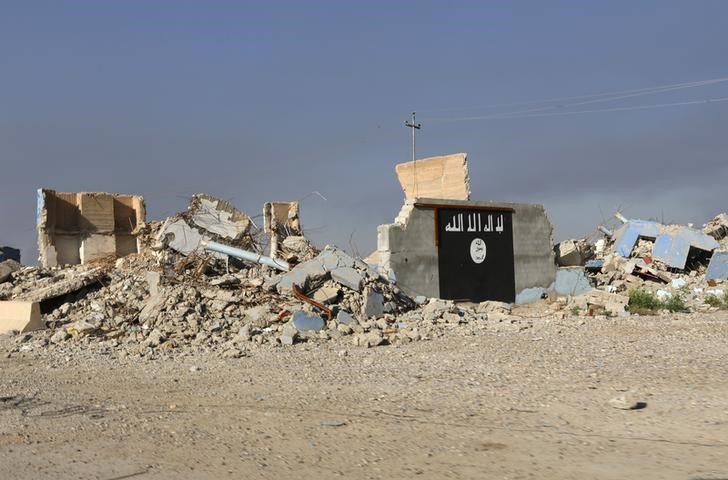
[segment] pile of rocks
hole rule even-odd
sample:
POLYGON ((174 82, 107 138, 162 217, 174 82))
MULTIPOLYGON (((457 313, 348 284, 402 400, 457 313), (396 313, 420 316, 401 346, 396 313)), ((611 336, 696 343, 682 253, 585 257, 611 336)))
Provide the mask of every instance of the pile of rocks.
POLYGON ((630 291, 643 290, 665 303, 671 299, 679 299, 679 304, 692 311, 704 312, 728 307, 726 291, 722 286, 728 276, 728 215, 722 212, 699 230, 689 225, 664 225, 652 221, 628 220, 620 214, 614 215, 623 223, 613 230, 601 225, 599 230, 603 235, 596 239, 567 240, 556 247, 557 257, 560 265, 579 265, 596 289, 612 294, 622 294, 623 299, 630 291))
POLYGON ((463 305, 439 299, 421 300, 420 306, 366 264, 333 247, 327 247, 315 257, 282 274, 260 265, 250 265, 239 268, 223 265, 214 257, 188 257, 183 264, 168 269, 156 262, 159 255, 149 250, 102 265, 46 270, 30 267, 16 271, 11 281, 3 284, 0 296, 6 299, 34 297, 43 305, 46 329, 19 335, 15 350, 43 349, 49 351, 83 349, 120 356, 146 357, 185 355, 203 351, 214 351, 225 357, 239 357, 255 346, 279 346, 301 342, 334 341, 366 347, 431 339, 455 327, 485 328, 503 322, 508 325, 516 323, 520 318, 511 314, 511 305, 497 302, 463 305), (303 301, 294 294, 294 285, 312 301, 303 301), (49 298, 38 297, 38 292, 53 292, 49 298))

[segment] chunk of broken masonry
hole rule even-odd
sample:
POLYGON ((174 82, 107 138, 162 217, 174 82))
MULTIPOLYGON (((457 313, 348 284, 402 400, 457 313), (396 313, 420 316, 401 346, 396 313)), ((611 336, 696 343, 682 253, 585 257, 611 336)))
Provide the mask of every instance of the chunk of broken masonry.
POLYGON ((587 260, 593 257, 593 247, 583 240, 572 240, 561 241, 555 248, 558 265, 562 267, 583 266, 587 260))
POLYGON ((137 228, 145 223, 145 210, 144 201, 141 196, 91 192, 80 192, 62 193, 40 188, 37 193, 38 242, 40 255, 40 264, 45 267, 78 264, 115 256, 122 256, 138 252, 137 228))
POLYGON ((728 236, 728 214, 724 213, 720 213, 706 224, 703 229, 703 232, 716 240, 720 240, 728 236))
POLYGON ((10 259, 0 262, 0 283, 6 282, 11 277, 12 273, 19 270, 21 266, 17 261, 10 259))
POLYGON ((312 331, 319 331, 325 327, 325 323, 319 315, 299 310, 293 313, 291 322, 297 330, 301 332, 312 331))
POLYGON ((29 302, 41 302, 79 291, 83 288, 91 285, 97 282, 106 275, 105 271, 101 268, 95 268, 86 272, 74 274, 68 278, 61 280, 50 285, 21 295, 18 300, 29 302))
POLYGON ((201 253, 204 241, 217 241, 237 247, 247 245, 247 239, 252 223, 249 217, 237 209, 228 202, 205 194, 197 194, 192 196, 187 211, 167 220, 160 230, 158 239, 174 250, 184 255, 189 255, 195 253, 201 253))
POLYGON ((45 328, 45 325, 41 318, 40 306, 38 302, 18 301, 0 301, 0 334, 8 333, 14 331, 22 333, 45 328))
POLYGON ((313 284, 334 276, 345 281, 339 283, 348 287, 355 284, 360 285, 355 281, 359 278, 351 274, 349 270, 354 266, 355 262, 353 258, 338 248, 327 246, 318 256, 308 261, 298 264, 287 273, 270 279, 267 285, 275 286, 279 294, 292 291, 292 285, 296 285, 304 291, 311 289, 313 284))
POLYGON ((396 174, 407 199, 422 198, 465 200, 470 200, 470 182, 468 173, 467 154, 463 153, 426 158, 396 165, 396 174))

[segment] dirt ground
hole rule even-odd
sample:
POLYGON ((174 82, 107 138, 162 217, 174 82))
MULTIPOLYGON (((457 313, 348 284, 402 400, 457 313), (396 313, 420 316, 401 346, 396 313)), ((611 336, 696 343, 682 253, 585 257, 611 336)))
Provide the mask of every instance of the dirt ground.
POLYGON ((400 346, 354 347, 343 341, 301 344, 290 347, 251 346, 248 356, 232 360, 200 355, 158 360, 119 358, 112 354, 21 352, 7 353, 15 340, 0 339, 0 479, 334 478, 359 478, 630 479, 728 479, 728 314, 719 314, 617 319, 553 318, 534 319, 529 329, 476 334, 457 327, 439 338, 400 346), (608 401, 628 390, 647 407, 635 410, 615 409, 608 401))

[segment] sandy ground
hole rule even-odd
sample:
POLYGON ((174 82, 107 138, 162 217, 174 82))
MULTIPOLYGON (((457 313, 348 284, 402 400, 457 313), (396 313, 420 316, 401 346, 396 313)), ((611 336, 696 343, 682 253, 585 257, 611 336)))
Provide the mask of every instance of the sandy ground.
POLYGON ((474 335, 456 327, 441 338, 404 345, 365 349, 342 342, 307 343, 290 347, 251 347, 249 355, 237 360, 198 355, 176 359, 144 360, 85 353, 50 354, 40 351, 6 354, 14 339, 0 339, 0 479, 334 478, 379 478, 728 479, 728 314, 616 319, 535 319, 530 329, 474 335), (639 410, 619 410, 608 402, 630 388, 647 407, 639 410))

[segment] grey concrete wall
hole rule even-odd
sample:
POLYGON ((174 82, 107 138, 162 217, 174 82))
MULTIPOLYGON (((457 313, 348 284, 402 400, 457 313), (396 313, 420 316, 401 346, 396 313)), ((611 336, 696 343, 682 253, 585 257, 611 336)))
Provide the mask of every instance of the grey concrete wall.
POLYGON ((514 209, 513 222, 515 275, 516 294, 527 288, 536 287, 548 288, 555 279, 556 273, 556 267, 552 236, 553 228, 543 205, 523 204, 504 204, 514 209))
MULTIPOLYGON (((437 249, 435 241, 434 209, 404 205, 396 223, 378 226, 378 251, 380 258, 380 268, 383 273, 393 272, 401 289, 410 296, 424 295, 428 297, 439 297, 439 275, 437 249)), ((526 288, 537 287, 547 288, 555 281, 556 267, 553 249, 552 226, 543 205, 465 201, 418 198, 411 203, 488 207, 508 207, 513 209, 513 239, 515 284, 516 294, 526 288)))
MULTIPOLYGON (((378 226, 378 249, 380 256, 380 267, 383 273, 394 272, 399 287, 407 294, 411 296, 424 295, 428 297, 439 297, 439 273, 437 251, 435 240, 434 214, 432 209, 427 209, 410 207, 409 215, 400 215, 400 219, 405 222, 378 226)), ((409 209, 405 204, 403 209, 409 209)))

